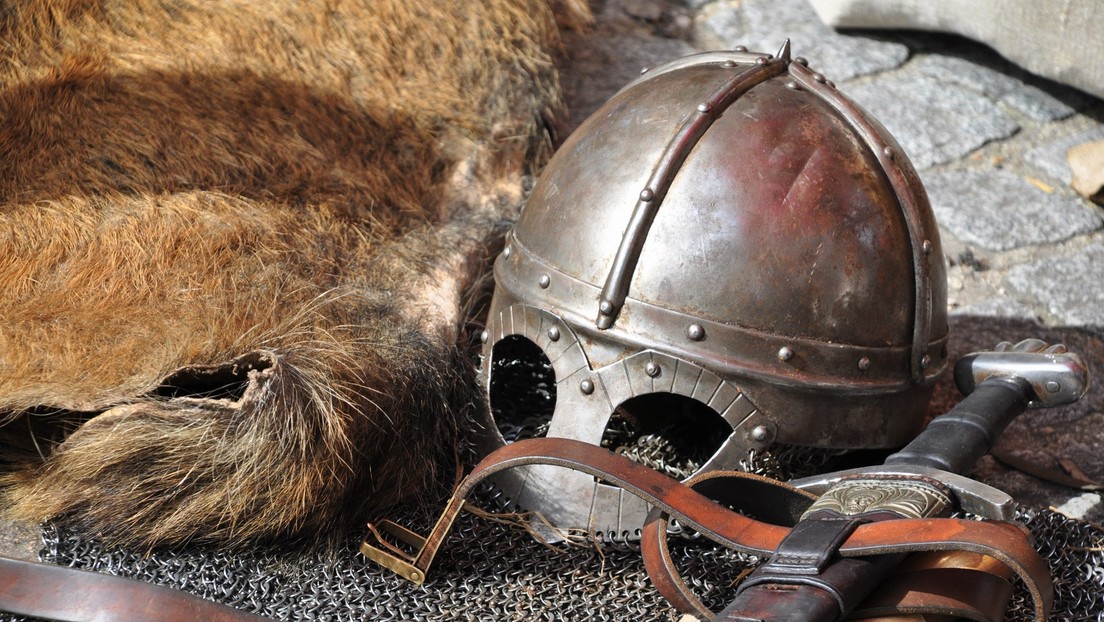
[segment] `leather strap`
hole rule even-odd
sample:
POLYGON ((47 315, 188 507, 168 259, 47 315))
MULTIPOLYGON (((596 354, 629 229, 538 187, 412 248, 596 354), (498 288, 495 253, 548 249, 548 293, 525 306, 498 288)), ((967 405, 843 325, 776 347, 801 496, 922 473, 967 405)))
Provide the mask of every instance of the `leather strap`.
MULTIPOLYGON (((499 449, 487 456, 459 486, 453 496, 453 500, 465 498, 481 480, 505 469, 536 464, 559 466, 580 471, 614 484, 652 504, 660 515, 669 515, 714 541, 747 554, 763 556, 772 554, 789 532, 789 527, 762 522, 728 509, 692 488, 644 466, 596 446, 570 439, 542 438, 519 441, 499 449)), ((1052 604, 1053 594, 1048 567, 1030 544, 1027 534, 1015 524, 944 518, 879 521, 858 526, 839 547, 842 557, 863 557, 887 554, 935 551, 964 551, 992 557, 1005 565, 1024 582, 1032 597, 1036 619, 1046 621, 1052 604)), ((694 608, 685 609, 680 606, 697 600, 683 585, 670 594, 660 589, 682 611, 701 611, 694 608)), ((645 537, 657 544, 665 539, 665 520, 651 520, 644 530, 645 537)), ((660 561, 647 562, 650 571, 671 558, 659 547, 649 546, 660 561)), ((656 579, 657 586, 682 584, 670 572, 656 579)), ((440 542, 444 535, 435 531, 426 540, 440 542)))
POLYGON ((130 579, 58 566, 28 562, 0 557, 0 610, 11 613, 66 622, 193 622, 197 620, 216 622, 266 622, 266 618, 197 597, 185 592, 130 579))

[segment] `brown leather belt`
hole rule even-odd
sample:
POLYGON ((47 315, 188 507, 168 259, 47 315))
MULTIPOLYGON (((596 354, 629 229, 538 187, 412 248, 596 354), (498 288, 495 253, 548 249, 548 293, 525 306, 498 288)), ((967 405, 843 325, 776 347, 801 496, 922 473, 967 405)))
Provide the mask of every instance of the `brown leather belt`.
MULTIPOLYGON (((754 519, 729 509, 690 486, 599 447, 568 439, 540 438, 515 442, 491 453, 461 482, 432 532, 424 539, 403 530, 402 538, 418 550, 409 556, 392 547, 382 550, 366 540, 361 549, 367 556, 420 584, 464 500, 481 481, 497 472, 526 465, 553 465, 580 471, 619 486, 653 504, 655 517, 671 516, 712 540, 739 551, 762 556, 772 554, 791 528, 754 519)), ((1032 598, 1037 620, 1047 620, 1053 596, 1048 566, 1031 545, 1027 533, 1016 524, 945 518, 890 520, 859 525, 840 546, 838 553, 844 557, 861 557, 901 553, 964 552, 996 560, 1024 582, 1032 598)), ((999 593, 972 591, 990 589, 996 583, 989 577, 968 574, 961 584, 951 580, 934 581, 931 574, 922 577, 927 590, 903 589, 914 597, 900 603, 895 611, 900 613, 931 612, 942 602, 948 607, 938 610, 949 614, 970 610, 977 620, 999 620, 1004 612, 988 612, 985 603, 999 593)), ((660 592, 684 613, 711 616, 678 578, 663 544, 666 520, 653 519, 643 533, 646 565, 660 592)), ((757 493, 744 495, 744 499, 763 499, 755 508, 761 512, 793 516, 797 509, 810 503, 808 495, 779 482, 740 473, 712 473, 702 480, 713 481, 712 489, 730 488, 738 493, 752 486, 757 493)))
POLYGON ((194 596, 185 592, 125 578, 57 566, 0 558, 0 610, 11 613, 67 622, 131 622, 157 620, 168 622, 192 622, 199 620, 218 622, 266 622, 265 618, 194 596))

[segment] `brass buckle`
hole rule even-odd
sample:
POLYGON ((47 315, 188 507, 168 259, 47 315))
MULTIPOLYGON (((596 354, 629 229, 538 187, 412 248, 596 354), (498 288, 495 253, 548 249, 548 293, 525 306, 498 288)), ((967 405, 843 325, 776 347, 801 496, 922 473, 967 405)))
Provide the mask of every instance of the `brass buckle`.
POLYGON ((359 548, 360 552, 369 559, 401 576, 417 585, 421 585, 425 580, 425 575, 444 539, 465 503, 464 498, 453 496, 450 500, 428 536, 424 537, 390 520, 384 520, 378 524, 368 523, 369 533, 365 537, 359 548), (382 534, 386 534, 411 547, 413 552, 408 552, 386 540, 382 534), (369 542, 370 538, 374 539, 375 543, 369 542))

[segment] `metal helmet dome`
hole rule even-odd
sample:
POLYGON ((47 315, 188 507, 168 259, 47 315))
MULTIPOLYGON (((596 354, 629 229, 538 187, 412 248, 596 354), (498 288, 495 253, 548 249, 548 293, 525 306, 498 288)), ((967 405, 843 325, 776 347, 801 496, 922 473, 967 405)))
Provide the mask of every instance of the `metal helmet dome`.
MULTIPOLYGON (((497 345, 508 339, 524 339, 542 351, 555 373, 555 408, 546 434, 599 443, 613 410, 633 397, 652 394, 675 394, 702 403, 723 418, 727 437, 700 469, 734 468, 749 451, 774 442, 821 447, 878 448, 902 445, 922 427, 934 379, 946 368, 946 278, 937 226, 919 178, 902 150, 883 128, 802 59, 791 60, 788 41, 777 55, 738 51, 697 54, 651 70, 616 94, 569 137, 544 170, 494 266, 495 291, 484 336, 483 382, 492 383, 497 345)), ((533 467, 499 478, 504 493, 522 507, 538 510, 557 526, 630 534, 641 525, 647 508, 635 498, 586 476, 551 467, 533 467)), ((487 451, 506 442, 489 421, 483 438, 487 451)))

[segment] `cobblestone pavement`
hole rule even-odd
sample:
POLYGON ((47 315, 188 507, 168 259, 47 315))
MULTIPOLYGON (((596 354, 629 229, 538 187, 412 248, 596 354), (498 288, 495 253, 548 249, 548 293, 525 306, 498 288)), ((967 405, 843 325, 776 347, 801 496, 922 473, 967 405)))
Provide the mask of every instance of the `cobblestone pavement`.
MULTIPOLYGON (((889 129, 920 171, 939 223, 948 269, 952 357, 1002 341, 1034 337, 1064 342, 1087 358, 1097 380, 1091 393, 1076 406, 1027 414, 1012 424, 998 446, 1004 453, 1053 470, 1079 470, 1094 481, 1104 481, 1104 238, 1104 210, 1077 195, 1069 186, 1071 174, 1065 154, 1071 146, 1104 137, 1104 101, 1024 72, 985 46, 956 36, 900 31, 838 32, 823 25, 805 0, 608 0, 597 3, 598 21, 594 29, 569 40, 570 65, 565 71, 571 113, 559 129, 562 137, 642 69, 694 52, 745 45, 752 50, 774 52, 789 37, 794 55, 804 57, 889 129)), ((1099 522, 1104 518, 1100 494, 1051 484, 986 457, 974 475, 1007 490, 1024 503, 1056 507, 1070 515, 1099 522)), ((947 380, 938 388, 934 412, 948 409, 960 397, 947 380)))

